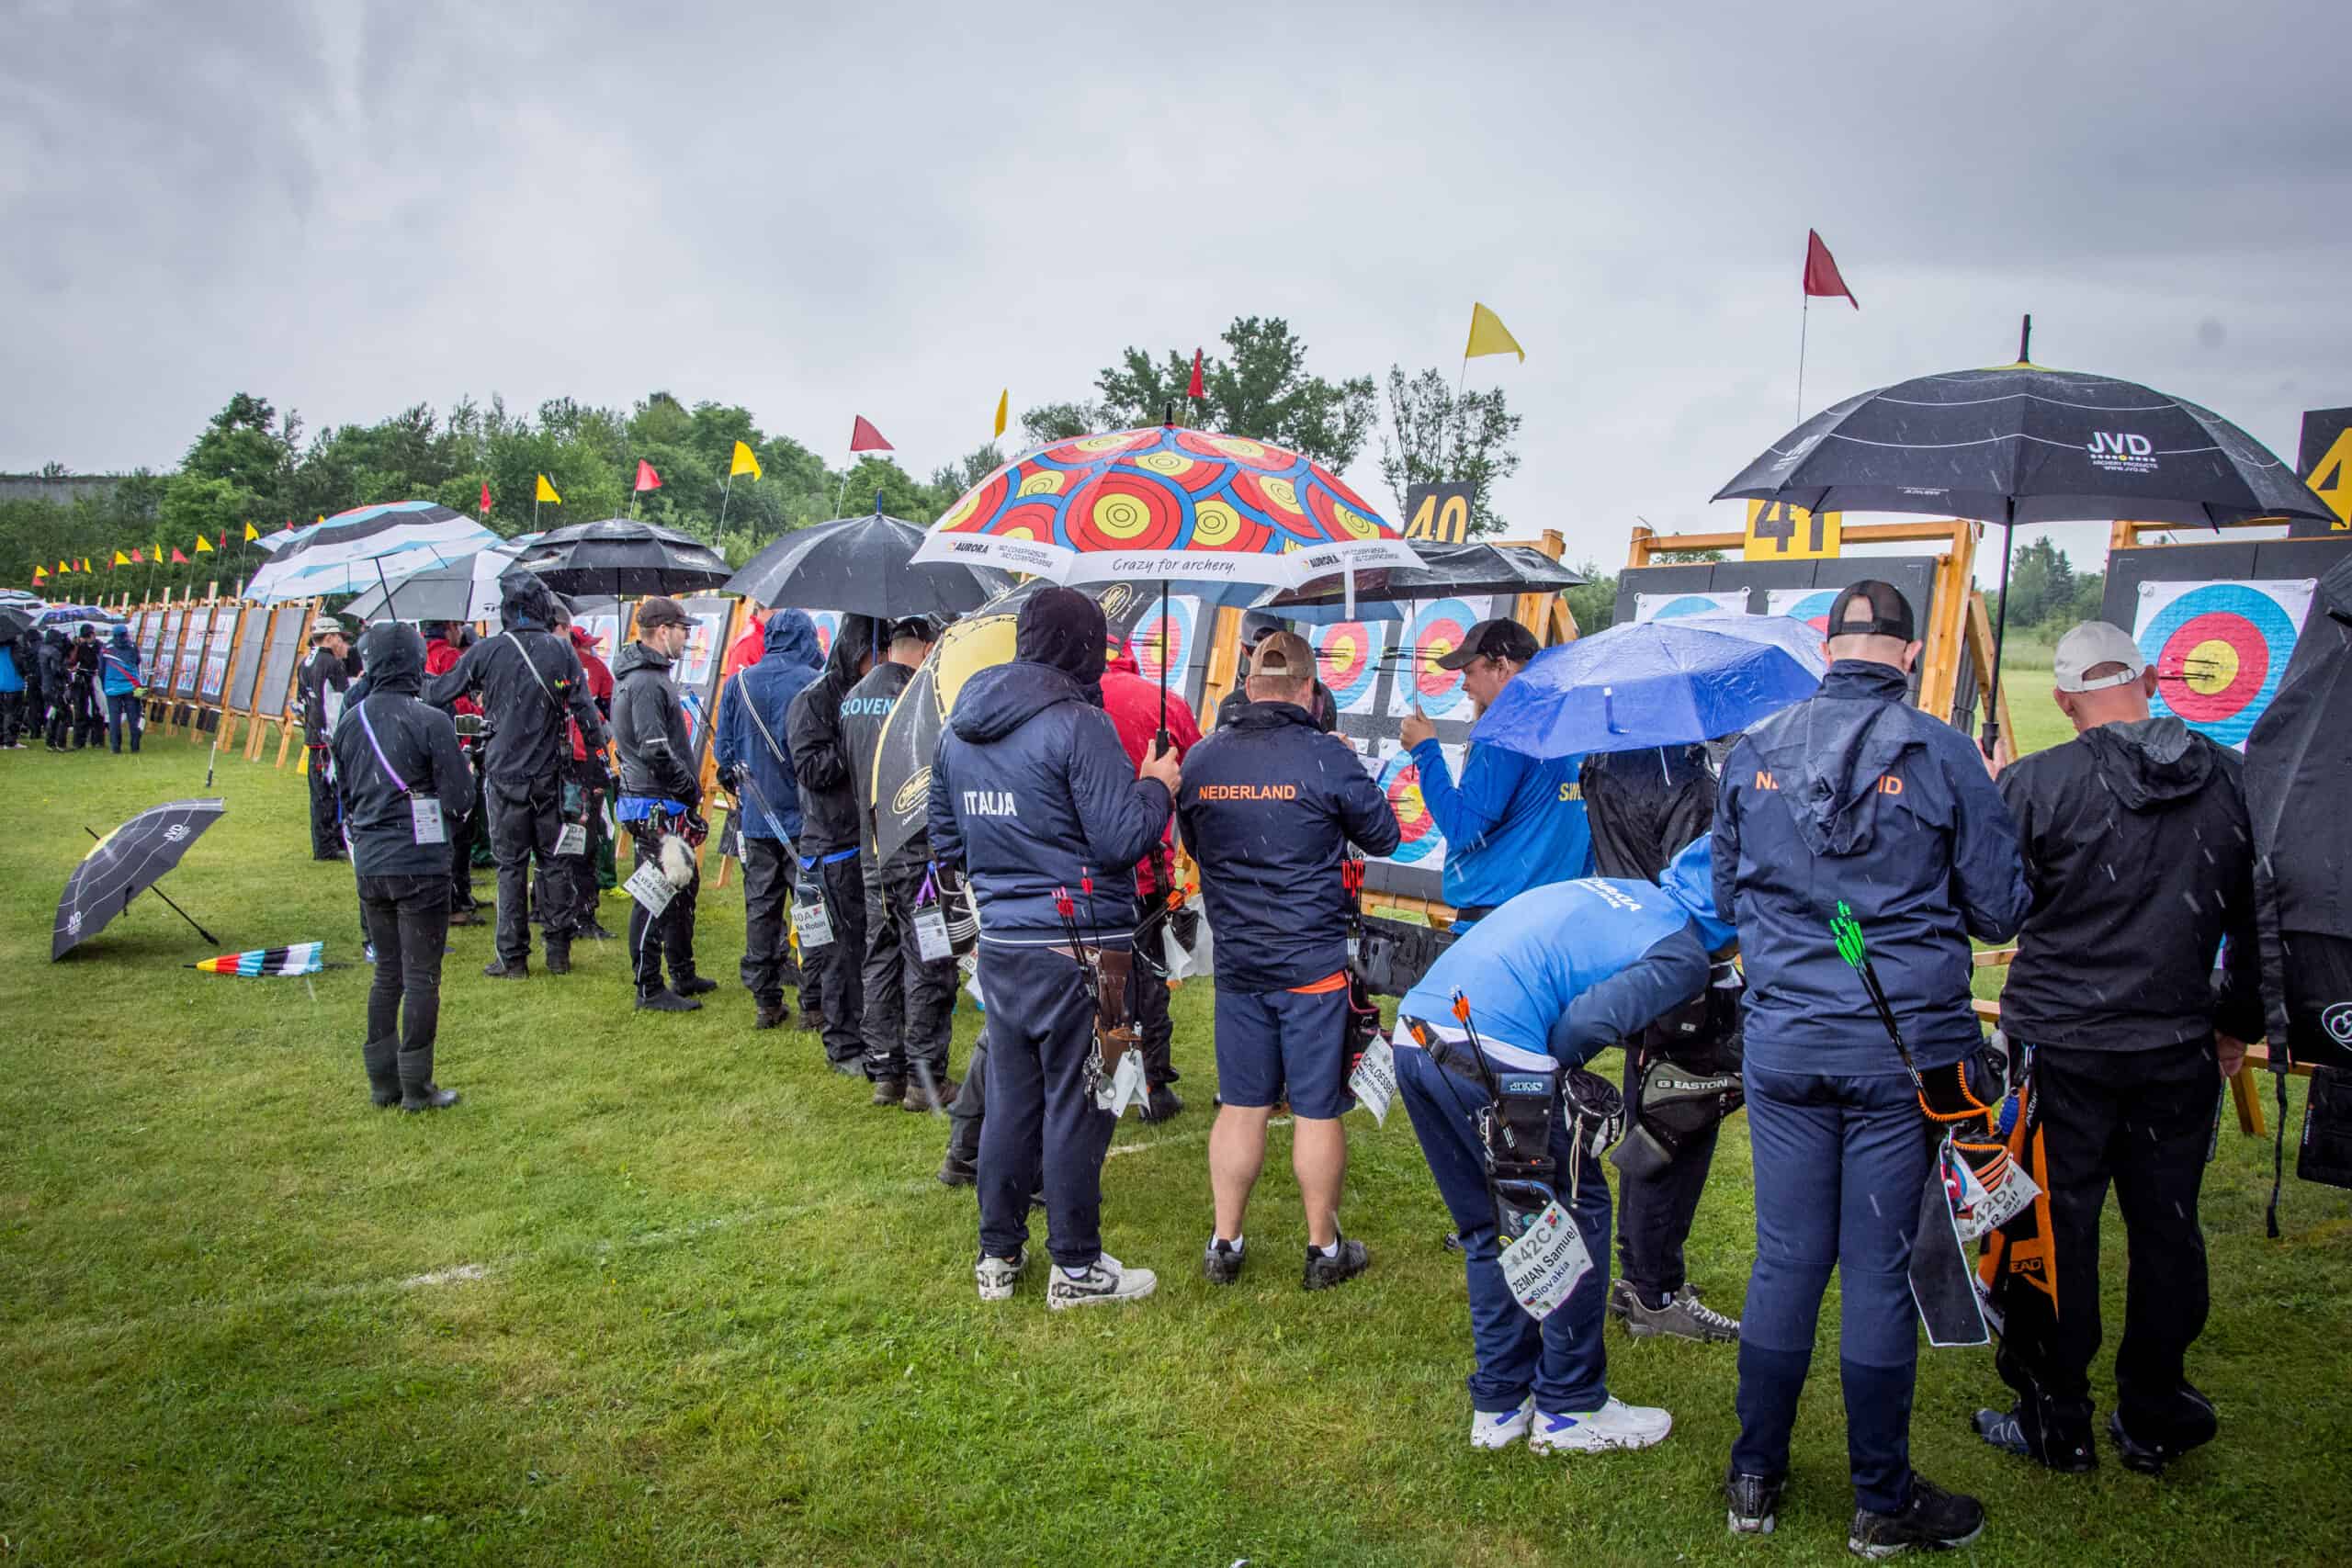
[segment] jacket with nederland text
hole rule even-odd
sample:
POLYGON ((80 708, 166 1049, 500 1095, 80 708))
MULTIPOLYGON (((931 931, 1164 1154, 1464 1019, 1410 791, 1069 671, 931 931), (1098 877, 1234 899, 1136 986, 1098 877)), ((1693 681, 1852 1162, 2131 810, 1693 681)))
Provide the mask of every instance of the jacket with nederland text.
POLYGON ((1251 992, 1279 990, 1319 981, 1345 966, 1347 904, 1340 864, 1349 840, 1374 857, 1394 852, 1400 831, 1383 791, 1346 741, 1320 732, 1306 708, 1288 703, 1250 703, 1232 722, 1199 743, 1185 762, 1176 807, 1185 842, 1199 865, 1205 910, 1217 942, 1218 984, 1251 992))
POLYGON ((1747 1060, 1780 1072, 1865 1075, 1904 1071, 1856 974, 1839 957, 1830 928, 1841 900, 1849 906, 1911 1052, 1921 1068, 1953 1063, 1978 1047, 1983 1034, 1971 1007, 1971 937, 2003 942, 2021 922, 2029 902, 2015 825, 1971 739, 1950 725, 1909 705, 1904 672, 1872 661, 1836 661, 1815 696, 1761 722, 1735 747, 1725 762, 1713 835, 1716 906, 1736 923, 1747 982, 1744 1020, 1747 1060))
POLYGON ((943 863, 963 862, 979 906, 983 942, 1031 945, 1065 941, 1054 893, 1064 886, 1077 904, 1077 922, 1086 940, 1123 942, 1133 931, 1133 889, 1125 874, 1159 841, 1172 803, 1160 783, 1137 778, 1111 721, 1070 674, 1034 660, 1018 660, 978 671, 964 686, 933 759, 928 818, 933 854, 943 863), (1091 874, 1095 893, 1090 901, 1081 892, 1082 879, 1091 874))

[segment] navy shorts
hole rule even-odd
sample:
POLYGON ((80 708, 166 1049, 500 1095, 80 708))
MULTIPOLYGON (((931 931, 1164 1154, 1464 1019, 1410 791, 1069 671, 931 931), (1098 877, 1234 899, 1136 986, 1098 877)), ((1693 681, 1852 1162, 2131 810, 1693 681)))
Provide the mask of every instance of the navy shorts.
POLYGON ((1345 1107, 1345 1043, 1347 990, 1344 987, 1314 995, 1292 991, 1250 992, 1220 988, 1216 992, 1215 1041, 1220 1101, 1241 1108, 1270 1107, 1286 1096, 1295 1115, 1309 1119, 1337 1119, 1345 1107))

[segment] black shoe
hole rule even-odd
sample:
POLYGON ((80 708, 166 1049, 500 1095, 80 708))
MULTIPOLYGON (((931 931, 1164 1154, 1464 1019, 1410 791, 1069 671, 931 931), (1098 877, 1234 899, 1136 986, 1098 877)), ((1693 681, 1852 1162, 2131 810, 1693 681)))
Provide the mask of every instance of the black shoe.
POLYGON ((782 1026, 789 1018, 788 1010, 781 1003, 757 1004, 753 1026, 754 1030, 772 1030, 782 1026))
POLYGON ((1978 1499, 1944 1492, 1914 1472, 1911 1496, 1903 1508, 1888 1515, 1858 1508, 1849 1531, 1849 1552, 1867 1560, 1881 1560, 1912 1550, 1949 1550, 1975 1540, 1984 1529, 1986 1513, 1978 1499))
POLYGON ((676 1013, 701 1010, 703 1004, 696 1000, 680 996, 668 988, 648 992, 640 990, 636 998, 635 1006, 638 1010, 676 1013))
POLYGON ((544 967, 549 975, 568 975, 571 971, 569 942, 549 940, 545 948, 544 967))
POLYGON ((1142 1122, 1153 1123, 1166 1122, 1183 1111, 1185 1102, 1168 1086, 1163 1084, 1151 1087, 1145 1105, 1141 1108, 1140 1115, 1142 1122))
POLYGON ((2180 1392, 2181 1416, 2173 1440, 2148 1444, 2134 1438, 2123 1427, 2120 1411, 2110 1412, 2108 1432, 2119 1450, 2119 1457, 2128 1469, 2148 1475, 2160 1475, 2167 1464, 2213 1438, 2218 1433, 2218 1416, 2210 1401, 2199 1391, 2184 1382, 2180 1392))
POLYGON ((716 980, 704 976, 689 976, 674 980, 671 988, 680 996, 694 997, 707 994, 718 989, 718 984, 716 980))
POLYGON ((1306 1291, 1328 1289, 1364 1273, 1369 1264, 1368 1247, 1360 1241, 1342 1237, 1338 1240, 1338 1254, 1333 1257, 1326 1257, 1311 1244, 1306 1248, 1302 1284, 1306 1291))
POLYGON ((600 942, 616 940, 616 933, 604 927, 599 922, 592 921, 575 934, 600 942))
POLYGON ((482 973, 486 977, 506 980, 520 980, 528 978, 527 959, 519 960, 511 964, 506 960, 500 958, 494 960, 483 968, 482 973))
POLYGON ((1246 1250, 1213 1237, 1202 1257, 1202 1271, 1204 1279, 1212 1284, 1223 1286, 1238 1282, 1246 1260, 1246 1250))
POLYGON ((952 1188, 975 1186, 977 1179, 977 1169, 974 1164, 951 1151, 944 1158, 936 1177, 943 1185, 952 1188))
POLYGON ((1737 1535, 1770 1535, 1775 1530, 1777 1508, 1785 1486, 1785 1479, 1742 1473, 1736 1471, 1727 1472, 1724 1484, 1728 1505, 1727 1520, 1729 1532, 1737 1535))
POLYGON ((422 1085, 403 1083, 400 1109, 404 1111, 414 1112, 448 1108, 458 1103, 461 1097, 458 1092, 446 1089, 429 1082, 422 1085))
POLYGON ((870 1103, 876 1108, 897 1108, 905 1098, 906 1087, 904 1079, 897 1077, 883 1077, 873 1079, 874 1089, 870 1103))
POLYGON ((2095 1470, 2098 1460, 2087 1428, 2076 1437, 2052 1441, 2047 1432, 2029 1433, 2018 1406, 2006 1412, 1988 1408, 1978 1409, 1973 1419, 1972 1427, 1987 1445, 2062 1473, 2083 1473, 2095 1470))
POLYGON ((480 927, 486 923, 478 908, 470 907, 452 908, 447 924, 453 927, 480 927))

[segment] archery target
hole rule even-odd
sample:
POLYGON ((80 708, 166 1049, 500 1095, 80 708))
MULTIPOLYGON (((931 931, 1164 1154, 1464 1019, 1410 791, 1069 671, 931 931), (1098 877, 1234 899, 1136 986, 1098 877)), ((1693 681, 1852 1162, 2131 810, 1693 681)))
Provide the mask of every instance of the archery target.
MULTIPOLYGON (((1445 858, 1445 841, 1421 794, 1419 771, 1411 757, 1395 739, 1380 741, 1380 756, 1366 760, 1400 827, 1400 841, 1396 852, 1385 858, 1394 864, 1434 872, 1442 870, 1445 858)), ((1464 747, 1440 745, 1451 773, 1457 777, 1463 765, 1464 747)))
POLYGON ((2140 586, 2133 638, 2158 675, 2153 712, 2173 714, 2218 742, 2242 750, 2252 728, 2278 691, 2314 592, 2315 580, 2181 582, 2143 581, 2140 586))
POLYGON ((1346 620, 1328 626, 1305 628, 1305 634, 1317 657, 1318 675, 1332 693, 1341 714, 1372 712, 1381 661, 1387 646, 1387 626, 1382 623, 1346 620))
POLYGON ((1823 637, 1822 657, 1827 662, 1826 641, 1829 614, 1841 589, 1792 589, 1768 591, 1767 614, 1773 616, 1783 616, 1802 621, 1823 637))
POLYGON ((829 659, 834 637, 838 628, 842 613, 837 610, 807 611, 815 627, 820 656, 829 659))
POLYGON ((1635 594, 1635 622, 1677 618, 1695 615, 1746 614, 1749 596, 1745 589, 1725 591, 1643 593, 1635 594))
POLYGON ((1471 715, 1461 672, 1438 668, 1435 661, 1460 648, 1469 628, 1487 616, 1464 599, 1451 598, 1435 601, 1421 608, 1407 625, 1389 704, 1390 716, 1402 717, 1417 704, 1430 718, 1470 718, 1471 715))
POLYGON ((1164 670, 1175 677, 1187 669, 1194 660, 1198 601, 1189 596, 1170 596, 1164 614, 1156 604, 1145 614, 1129 637, 1129 645, 1135 654, 1140 674, 1148 681, 1159 682, 1164 670))

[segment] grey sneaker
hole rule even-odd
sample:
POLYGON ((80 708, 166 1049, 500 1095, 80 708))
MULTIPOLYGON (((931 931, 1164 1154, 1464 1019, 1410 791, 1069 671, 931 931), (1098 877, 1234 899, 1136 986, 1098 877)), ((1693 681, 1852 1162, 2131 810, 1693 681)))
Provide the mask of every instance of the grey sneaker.
POLYGON ((1368 1249, 1363 1242, 1340 1237, 1338 1256, 1327 1258, 1310 1245, 1306 1251, 1302 1286, 1308 1291, 1327 1289, 1338 1285, 1364 1272, 1369 1263, 1368 1249))
POLYGON ((1095 1304, 1116 1303, 1141 1300, 1156 1291, 1156 1275, 1149 1269, 1125 1267, 1108 1253, 1102 1253, 1094 1262, 1075 1277, 1059 1267, 1053 1269, 1048 1289, 1046 1307, 1057 1311, 1095 1304))
POLYGON ((1204 1277, 1208 1282, 1217 1285, 1229 1285, 1238 1281, 1246 1261, 1246 1249, 1213 1239, 1203 1254, 1202 1266, 1204 1277))
POLYGON ((978 1296, 984 1302, 1009 1300, 1012 1296, 1016 1280, 1025 1269, 1028 1260, 1025 1247, 1012 1258, 1004 1258, 982 1255, 978 1261, 974 1269, 978 1296))
POLYGON ((1696 1289, 1687 1284, 1662 1308, 1650 1308, 1640 1299, 1639 1292, 1621 1280, 1611 1291, 1611 1310, 1622 1317, 1630 1335, 1636 1337, 1679 1337, 1701 1343, 1736 1343, 1740 1334, 1740 1322, 1703 1304, 1696 1289))
POLYGON ((1735 1535, 1770 1535, 1775 1530, 1777 1510, 1785 1484, 1785 1479, 1749 1474, 1733 1471, 1726 1474, 1725 1484, 1728 1530, 1735 1535))

